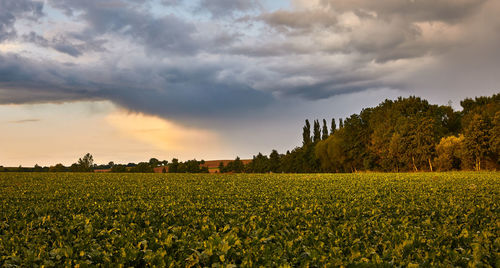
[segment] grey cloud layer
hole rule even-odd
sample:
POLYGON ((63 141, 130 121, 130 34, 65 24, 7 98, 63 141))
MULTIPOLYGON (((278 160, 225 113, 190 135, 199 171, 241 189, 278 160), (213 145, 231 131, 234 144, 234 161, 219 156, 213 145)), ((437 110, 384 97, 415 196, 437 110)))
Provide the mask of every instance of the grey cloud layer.
MULTIPOLYGON (((0 53, 0 104, 106 99, 131 110, 156 114, 167 117, 208 117, 214 115, 232 117, 253 112, 286 98, 314 100, 371 89, 386 88, 418 91, 420 87, 432 87, 433 80, 448 91, 442 94, 453 94, 447 83, 424 71, 439 67, 462 72, 453 65, 472 62, 462 54, 477 54, 487 69, 475 68, 487 78, 500 67, 488 54, 497 53, 494 47, 500 47, 500 39, 497 31, 500 19, 493 15, 500 10, 496 0, 428 0, 412 1, 333 0, 299 1, 295 8, 266 13, 258 1, 232 0, 199 0, 196 10, 184 10, 193 17, 176 15, 168 7, 182 8, 185 1, 177 0, 150 1, 116 0, 47 0, 46 4, 66 14, 68 22, 77 22, 81 27, 63 29, 54 27, 42 32, 36 29, 17 35, 16 26, 23 19, 42 19, 43 3, 26 0, 0 0, 0 41, 9 39, 72 56, 74 60, 68 63, 50 56, 40 59, 29 53, 20 55, 0 53), (154 3, 161 3, 166 10, 153 12, 154 3), (211 18, 206 18, 205 10, 211 14, 211 18), (485 32, 483 38, 477 32, 485 32)), ((492 87, 500 78, 491 78, 487 84, 476 81, 477 87, 492 87)))
POLYGON ((141 44, 147 52, 152 53, 166 54, 175 53, 188 54, 196 52, 201 44, 197 43, 192 36, 196 31, 196 27, 192 23, 186 22, 171 14, 156 18, 151 14, 142 8, 138 3, 131 1, 111 1, 91 0, 85 1, 63 0, 51 0, 50 3, 57 7, 62 9, 68 14, 75 16, 80 20, 86 22, 87 27, 83 30, 82 35, 88 39, 92 39, 105 34, 109 34, 126 37, 141 44))
POLYGON ((469 15, 488 0, 383 0, 379 1, 363 0, 321 0, 320 2, 323 6, 335 11, 345 12, 350 11, 373 16, 373 11, 380 19, 390 19, 394 17, 401 17, 409 21, 419 22, 426 21, 435 21, 458 22, 462 21, 464 17, 469 15))
POLYGON ((38 1, 24 0, 0 0, 0 42, 4 41, 7 39, 15 37, 17 33, 14 27, 16 20, 19 16, 30 19, 35 19, 39 18, 42 14, 43 3, 38 1))
POLYGON ((232 16, 235 12, 242 11, 247 11, 251 10, 256 9, 260 6, 257 0, 200 0, 199 7, 198 5, 198 10, 203 11, 209 11, 213 17, 223 17, 232 16))
POLYGON ((70 35, 54 37, 49 40, 42 36, 34 32, 29 32, 31 33, 23 35, 23 41, 35 44, 39 46, 47 48, 51 48, 57 51, 74 57, 78 57, 82 55, 87 52, 104 52, 107 50, 102 46, 107 42, 104 40, 77 40, 81 38, 71 38, 76 40, 77 43, 67 40, 70 35))

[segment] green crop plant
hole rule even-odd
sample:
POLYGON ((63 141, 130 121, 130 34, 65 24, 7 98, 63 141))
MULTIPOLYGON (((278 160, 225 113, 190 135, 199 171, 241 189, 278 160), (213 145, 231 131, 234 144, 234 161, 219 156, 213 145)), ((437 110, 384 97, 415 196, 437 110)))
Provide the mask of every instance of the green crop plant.
POLYGON ((500 173, 458 173, 367 174, 306 174, 300 175, 278 174, 233 174, 227 175, 199 174, 123 174, 33 173, 0 173, 0 266, 10 267, 19 266, 44 267, 61 266, 143 266, 202 267, 206 266, 287 267, 368 265, 413 267, 460 266, 500 267, 500 173))

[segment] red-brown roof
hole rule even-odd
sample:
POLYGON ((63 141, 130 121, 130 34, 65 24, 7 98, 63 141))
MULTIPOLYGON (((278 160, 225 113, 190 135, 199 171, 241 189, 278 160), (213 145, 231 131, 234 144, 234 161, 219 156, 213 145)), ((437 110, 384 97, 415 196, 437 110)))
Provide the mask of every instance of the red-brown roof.
MULTIPOLYGON (((211 160, 209 161, 205 161, 205 164, 202 164, 201 167, 206 167, 210 169, 211 168, 218 168, 220 164, 220 162, 223 162, 224 166, 227 166, 228 164, 229 163, 235 161, 233 160, 211 160)), ((252 161, 251 159, 242 159, 243 164, 246 165, 252 161)))

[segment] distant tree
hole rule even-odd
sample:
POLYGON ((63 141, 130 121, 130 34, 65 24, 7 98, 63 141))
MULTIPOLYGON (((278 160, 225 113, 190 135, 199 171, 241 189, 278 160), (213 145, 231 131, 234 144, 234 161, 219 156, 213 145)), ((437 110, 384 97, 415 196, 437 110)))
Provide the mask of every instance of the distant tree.
POLYGON ((445 137, 441 139, 440 143, 436 145, 436 150, 437 156, 434 161, 436 166, 439 171, 460 170, 462 167, 462 161, 464 154, 463 150, 464 144, 464 138, 461 134, 459 137, 453 136, 445 137))
POLYGON ((499 166, 500 164, 500 111, 497 111, 495 115, 492 122, 492 127, 490 131, 490 143, 492 154, 496 158, 497 166, 499 166))
POLYGON ((329 134, 328 130, 327 123, 326 119, 323 119, 322 135, 322 140, 326 140, 328 138, 329 134))
POLYGON ((436 132, 435 125, 436 125, 434 119, 428 117, 423 119, 418 123, 417 127, 414 131, 416 135, 416 140, 417 144, 415 150, 417 155, 421 164, 427 162, 429 167, 429 171, 433 172, 432 160, 435 156, 436 136, 437 130, 436 132))
POLYGON ((87 153, 87 154, 83 156, 84 157, 79 159, 77 164, 78 166, 78 172, 91 172, 93 171, 94 163, 93 156, 89 153, 87 153))
POLYGON ((114 173, 123 173, 127 172, 127 166, 125 165, 116 165, 118 164, 111 166, 111 172, 114 173))
POLYGON ((73 163, 69 168, 69 171, 72 172, 82 172, 81 169, 81 168, 77 163, 73 163))
POLYGON ((52 166, 49 168, 49 172, 63 172, 67 171, 66 167, 64 165, 59 163, 54 166, 52 166))
POLYGON ((342 118, 339 118, 339 129, 340 129, 344 127, 343 120, 342 118))
POLYGON ((243 172, 244 168, 244 164, 243 163, 240 159, 241 158, 237 157, 236 158, 233 162, 233 170, 235 173, 239 173, 243 172))
POLYGON ((171 163, 167 166, 169 167, 168 169, 169 173, 178 173, 179 171, 179 163, 178 159, 174 158, 173 158, 171 163))
POLYGON ((33 171, 34 172, 43 172, 43 168, 37 164, 35 164, 33 171))
POLYGON ((200 173, 201 171, 200 165, 201 163, 199 161, 195 160, 189 160, 185 162, 184 161, 185 168, 185 172, 188 173, 200 173))
POLYGON ((332 118, 331 124, 330 135, 333 135, 335 133, 336 129, 336 123, 335 118, 332 118))
POLYGON ((331 136, 326 140, 319 142, 315 149, 315 156, 319 159, 322 171, 327 172, 343 172, 347 166, 347 155, 343 135, 344 129, 339 129, 335 134, 331 136))
POLYGON ((277 173, 281 171, 280 168, 281 163, 280 162, 280 156, 277 150, 272 150, 272 151, 269 157, 269 171, 275 173, 277 173))
POLYGON ((318 120, 314 120, 313 137, 313 142, 316 143, 320 141, 321 139, 321 129, 320 124, 318 120))
POLYGON ((418 171, 422 167, 429 166, 429 170, 432 170, 431 158, 433 158, 435 146, 433 125, 434 121, 430 118, 422 118, 412 117, 400 123, 396 132, 400 135, 400 143, 402 154, 401 158, 404 163, 408 163, 414 171, 418 171))
POLYGON ((113 161, 110 161, 108 164, 109 168, 111 168, 115 165, 113 161))
POLYGON ((246 172, 253 173, 264 173, 269 172, 270 167, 269 166, 269 161, 268 157, 259 152, 258 155, 253 157, 252 161, 248 164, 246 168, 246 172))
POLYGON ((225 171, 224 163, 222 161, 220 162, 218 168, 219 166, 219 173, 224 173, 225 171))
POLYGON ((131 168, 130 172, 137 173, 153 173, 154 171, 153 167, 151 166, 149 162, 141 162, 136 166, 131 168))
POLYGON ((403 154, 403 150, 401 144, 401 137, 402 136, 397 133, 393 133, 393 134, 390 141, 388 151, 388 156, 387 158, 394 167, 394 172, 399 172, 400 170, 402 159, 403 154))
POLYGON ((160 165, 160 161, 159 160, 155 158, 151 158, 149 161, 149 165, 153 168, 158 167, 160 165))
POLYGON ((475 114, 471 119, 467 126, 464 130, 464 138, 465 150, 468 156, 472 158, 474 162, 474 167, 476 171, 481 171, 481 161, 486 157, 490 147, 489 132, 489 127, 487 123, 484 119, 480 114, 475 114))
POLYGON ((305 126, 303 128, 303 146, 304 146, 308 145, 312 143, 311 134, 311 126, 309 122, 309 120, 305 120, 305 126))

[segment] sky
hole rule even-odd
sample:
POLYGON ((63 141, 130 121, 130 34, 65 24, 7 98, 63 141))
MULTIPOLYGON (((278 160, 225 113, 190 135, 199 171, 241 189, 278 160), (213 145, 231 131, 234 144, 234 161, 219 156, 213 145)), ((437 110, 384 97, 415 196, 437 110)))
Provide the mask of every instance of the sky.
POLYGON ((268 155, 273 148, 282 153, 301 144, 301 131, 305 119, 344 118, 366 107, 372 107, 386 99, 416 95, 436 104, 450 104, 457 109, 463 98, 490 95, 500 92, 500 0, 149 0, 0 0, 0 166, 72 164, 89 151, 97 163, 123 163, 145 161, 152 157, 169 160, 173 158, 206 160, 248 158, 260 152, 268 155))

